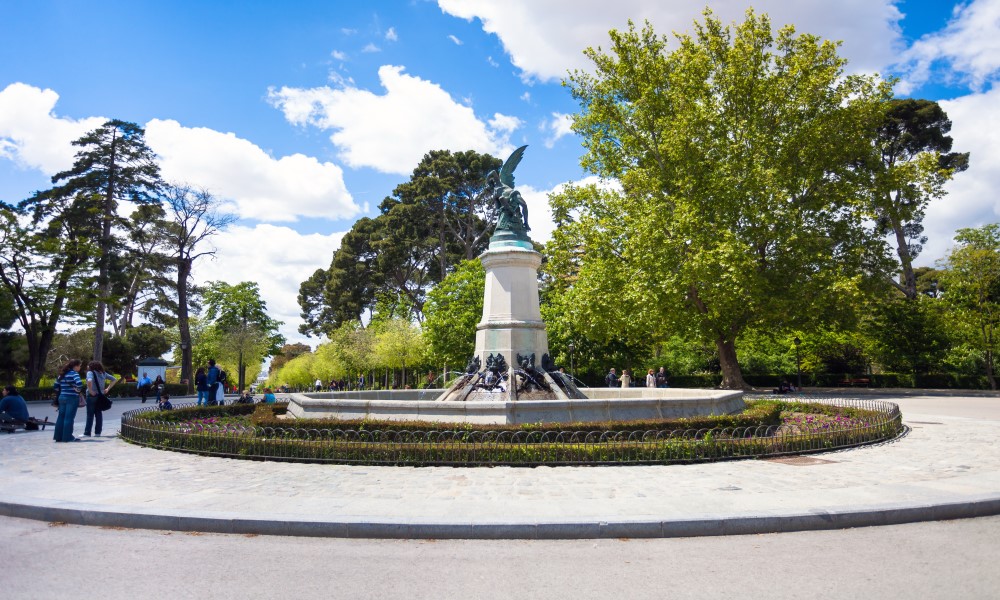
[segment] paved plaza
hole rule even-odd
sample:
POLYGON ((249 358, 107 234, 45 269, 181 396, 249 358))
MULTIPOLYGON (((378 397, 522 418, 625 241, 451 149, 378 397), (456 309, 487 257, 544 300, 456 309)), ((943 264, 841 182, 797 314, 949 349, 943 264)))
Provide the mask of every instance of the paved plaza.
MULTIPOLYGON (((663 537, 756 533, 877 525, 1000 514, 1000 399, 992 397, 918 395, 886 398, 900 403, 908 433, 890 443, 805 457, 673 466, 488 468, 342 466, 246 461, 181 454, 138 447, 115 438, 120 412, 139 406, 138 401, 117 401, 102 437, 73 444, 53 444, 50 431, 0 435, 0 515, 80 524, 202 532, 353 537, 448 538, 536 538, 663 537)), ((53 409, 33 404, 33 415, 43 417, 53 409)), ((82 433, 82 417, 77 417, 76 434, 82 433)))

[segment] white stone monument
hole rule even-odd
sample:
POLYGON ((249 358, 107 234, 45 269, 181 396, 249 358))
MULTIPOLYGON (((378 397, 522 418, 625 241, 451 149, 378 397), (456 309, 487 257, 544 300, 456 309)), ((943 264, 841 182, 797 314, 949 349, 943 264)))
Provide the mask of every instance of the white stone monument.
POLYGON ((489 249, 479 257, 486 271, 482 320, 477 324, 475 354, 484 366, 489 355, 498 353, 504 356, 508 365, 518 365, 518 356, 535 356, 535 360, 541 362, 542 356, 549 353, 545 325, 540 315, 537 273, 542 261, 541 254, 535 251, 530 242, 517 240, 490 243, 489 249))

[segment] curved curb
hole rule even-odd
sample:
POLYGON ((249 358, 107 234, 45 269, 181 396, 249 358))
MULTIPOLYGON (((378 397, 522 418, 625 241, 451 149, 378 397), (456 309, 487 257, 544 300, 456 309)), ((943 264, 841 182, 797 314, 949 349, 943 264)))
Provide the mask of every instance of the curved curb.
POLYGON ((689 519, 634 521, 624 520, 450 523, 413 520, 386 521, 355 520, 329 521, 258 519, 220 513, 217 517, 193 514, 164 514, 112 511, 89 505, 71 503, 47 506, 24 502, 0 501, 0 515, 4 516, 91 526, 217 533, 347 538, 440 539, 584 539, 607 538, 658 538, 738 535, 839 529, 1000 515, 1000 494, 974 498, 960 502, 917 505, 884 505, 845 510, 815 510, 803 513, 714 516, 710 515, 689 519))

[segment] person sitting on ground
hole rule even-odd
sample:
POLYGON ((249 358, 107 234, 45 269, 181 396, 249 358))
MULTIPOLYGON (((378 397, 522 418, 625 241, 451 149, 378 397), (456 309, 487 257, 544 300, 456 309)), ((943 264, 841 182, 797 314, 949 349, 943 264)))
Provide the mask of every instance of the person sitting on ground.
POLYGON ((272 390, 267 386, 264 391, 264 402, 270 404, 276 403, 276 399, 275 395, 272 390))
POLYGON ((254 398, 248 391, 244 391, 237 400, 236 403, 241 404, 251 404, 255 402, 254 398))
POLYGON ((174 408, 170 402, 170 396, 166 393, 162 393, 158 402, 160 410, 171 410, 174 408))
POLYGON ((27 423, 30 419, 29 413, 27 407, 26 402, 14 386, 5 386, 3 389, 3 396, 0 400, 0 419, 8 422, 13 421, 17 421, 27 423))

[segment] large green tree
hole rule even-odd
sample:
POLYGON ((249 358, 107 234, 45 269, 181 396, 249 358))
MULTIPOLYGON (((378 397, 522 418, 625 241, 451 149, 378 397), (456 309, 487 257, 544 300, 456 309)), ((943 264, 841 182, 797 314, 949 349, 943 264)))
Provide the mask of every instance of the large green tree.
POLYGON ((217 250, 205 242, 234 222, 237 217, 221 210, 221 203, 216 197, 206 190, 183 185, 172 184, 163 186, 158 197, 167 215, 160 235, 176 276, 171 288, 176 298, 176 322, 179 334, 179 344, 181 351, 181 382, 187 382, 189 393, 193 390, 193 349, 189 316, 194 294, 192 276, 194 263, 201 258, 214 256, 217 250))
POLYGON ((268 316, 266 304, 260 295, 257 283, 243 282, 233 285, 220 281, 210 282, 204 294, 206 317, 212 324, 218 338, 221 357, 237 364, 239 389, 244 389, 246 381, 246 364, 254 364, 258 370, 264 359, 279 352, 286 339, 277 331, 281 323, 268 316))
POLYGON ((425 319, 423 325, 424 336, 427 342, 431 360, 446 370, 448 366, 460 371, 474 354, 476 327, 482 317, 485 280, 485 269, 478 259, 460 262, 455 270, 429 292, 425 309, 425 319))
POLYGON ((344 237, 328 268, 318 270, 300 286, 299 299, 303 320, 299 331, 307 335, 326 334, 375 310, 377 304, 382 309, 390 308, 395 316, 423 321, 423 308, 427 292, 451 271, 455 263, 477 256, 486 246, 491 230, 488 214, 490 207, 482 192, 486 174, 500 165, 499 159, 474 152, 433 151, 427 154, 414 170, 410 180, 399 185, 381 203, 377 217, 360 219, 344 237))
POLYGON ((488 196, 484 194, 486 174, 501 167, 502 161, 492 156, 471 151, 453 152, 446 150, 436 150, 426 154, 413 172, 410 180, 396 187, 392 195, 401 203, 420 206, 431 220, 430 224, 435 233, 438 247, 450 250, 437 253, 440 271, 439 278, 445 277, 456 260, 469 260, 479 255, 485 248, 492 230, 492 222, 488 215, 491 209, 488 196))
POLYGON ((102 355, 107 304, 111 301, 113 257, 121 244, 114 232, 128 229, 128 225, 118 211, 120 202, 130 202, 140 205, 155 202, 151 195, 160 183, 159 170, 154 154, 145 142, 144 130, 134 123, 114 119, 71 143, 81 148, 71 169, 58 173, 52 177, 53 188, 39 193, 25 202, 34 208, 35 220, 50 218, 59 212, 59 207, 84 197, 94 200, 87 219, 96 221, 98 233, 97 296, 93 354, 94 360, 101 360, 102 355))
POLYGON ((947 135, 952 125, 943 109, 934 101, 915 99, 893 99, 887 104, 885 116, 875 139, 877 154, 873 156, 873 180, 871 184, 872 211, 880 233, 893 235, 898 261, 886 279, 909 300, 917 299, 919 291, 917 277, 913 264, 926 240, 922 223, 928 202, 945 196, 944 184, 955 174, 968 168, 969 153, 952 152, 952 138, 947 135))
POLYGON ((47 359, 60 323, 68 317, 81 314, 89 309, 86 291, 88 287, 87 268, 95 252, 93 241, 96 231, 88 217, 91 201, 87 196, 78 196, 64 205, 57 215, 47 220, 37 221, 27 217, 13 207, 0 207, 0 282, 11 299, 17 322, 24 331, 28 355, 25 367, 25 386, 36 387, 44 373, 47 359))
POLYGON ((656 35, 650 26, 611 32, 611 50, 587 49, 595 71, 573 73, 566 83, 582 106, 572 125, 587 149, 581 164, 598 175, 620 181, 622 191, 581 188, 552 198, 556 213, 567 217, 552 244, 576 250, 577 270, 570 307, 579 321, 592 323, 597 335, 659 340, 676 331, 716 344, 725 388, 746 388, 735 349, 740 334, 748 327, 788 328, 811 319, 841 288, 856 287, 871 231, 864 227, 856 162, 871 153, 871 138, 891 90, 874 77, 846 74, 835 43, 785 27, 774 35, 769 18, 749 10, 743 23, 727 28, 708 11, 692 35, 677 35, 677 48, 669 50, 670 39, 656 35))
POLYGON ((1000 347, 997 331, 1000 327, 1000 224, 990 224, 979 228, 960 229, 955 238, 957 244, 949 253, 940 276, 945 288, 943 299, 950 309, 954 326, 959 329, 984 356, 987 378, 992 389, 997 389, 995 369, 995 356, 1000 347))

